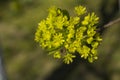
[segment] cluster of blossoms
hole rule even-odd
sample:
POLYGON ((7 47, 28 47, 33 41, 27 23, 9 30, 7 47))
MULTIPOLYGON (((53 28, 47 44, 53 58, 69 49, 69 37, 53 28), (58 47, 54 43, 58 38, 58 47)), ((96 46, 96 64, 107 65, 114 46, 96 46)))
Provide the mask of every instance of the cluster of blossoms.
POLYGON ((89 62, 93 62, 96 58, 97 60, 97 48, 100 43, 102 40, 99 33, 95 31, 97 30, 96 25, 97 24, 99 19, 95 14, 94 12, 92 13, 87 13, 86 7, 82 6, 79 6, 75 7, 75 16, 69 16, 69 13, 65 10, 63 10, 54 6, 49 9, 49 13, 47 18, 41 21, 38 26, 37 30, 35 34, 35 41, 38 42, 39 42, 40 46, 50 52, 48 53, 54 56, 52 57, 59 59, 63 59, 64 63, 68 64, 74 61, 72 59, 76 57, 75 53, 78 53, 82 58, 87 59, 88 59, 89 62))

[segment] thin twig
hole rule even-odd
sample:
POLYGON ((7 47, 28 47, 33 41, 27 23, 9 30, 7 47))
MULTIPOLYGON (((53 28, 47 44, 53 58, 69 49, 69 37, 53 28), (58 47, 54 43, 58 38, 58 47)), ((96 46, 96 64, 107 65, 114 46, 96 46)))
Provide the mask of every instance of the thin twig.
POLYGON ((110 27, 110 26, 119 22, 120 22, 120 18, 119 18, 115 20, 114 20, 103 26, 105 28, 110 27))
POLYGON ((110 26, 119 22, 120 22, 120 18, 116 19, 112 21, 111 21, 103 26, 103 27, 97 29, 97 32, 101 32, 102 31, 106 28, 110 27, 110 26))

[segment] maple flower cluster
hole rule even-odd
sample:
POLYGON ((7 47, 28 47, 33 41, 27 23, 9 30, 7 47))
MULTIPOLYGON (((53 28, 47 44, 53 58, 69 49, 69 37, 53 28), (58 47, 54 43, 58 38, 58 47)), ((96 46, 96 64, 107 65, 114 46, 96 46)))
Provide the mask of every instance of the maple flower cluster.
POLYGON ((63 59, 63 62, 67 64, 73 62, 73 58, 77 57, 76 56, 75 53, 78 53, 80 56, 81 57, 88 60, 90 62, 92 62, 97 59, 97 48, 102 40, 100 35, 97 31, 96 24, 98 23, 99 17, 96 16, 94 12, 90 13, 87 12, 86 7, 82 6, 79 6, 75 7, 74 12, 75 12, 75 16, 70 16, 67 10, 63 10, 54 6, 50 8, 49 9, 49 13, 46 19, 42 20, 38 25, 38 27, 35 34, 35 41, 39 43, 42 48, 43 48, 50 52, 48 53, 51 55, 53 55, 53 57, 59 59, 63 59))

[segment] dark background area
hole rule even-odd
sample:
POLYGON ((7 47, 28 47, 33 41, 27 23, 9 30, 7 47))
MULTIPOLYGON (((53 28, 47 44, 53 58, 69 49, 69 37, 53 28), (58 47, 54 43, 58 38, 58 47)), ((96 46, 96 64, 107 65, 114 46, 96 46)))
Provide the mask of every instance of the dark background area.
POLYGON ((119 22, 110 26, 109 28, 103 28, 104 25, 111 21, 116 19, 120 17, 119 0, 0 0, 0 47, 2 51, 0 53, 2 55, 4 68, 5 68, 6 76, 8 80, 120 80, 120 24, 119 22), (34 41, 34 35, 37 28, 38 23, 47 16, 47 9, 53 5, 65 9, 67 9, 70 13, 72 15, 74 7, 78 5, 82 5, 86 6, 89 12, 93 11, 100 17, 100 21, 98 26, 101 30, 102 38, 103 36, 103 41, 99 47, 98 49, 99 59, 92 63, 92 64, 82 59, 78 56, 74 61, 72 64, 67 65, 58 60, 53 59, 50 55, 49 57, 46 52, 40 48, 39 44, 34 41))

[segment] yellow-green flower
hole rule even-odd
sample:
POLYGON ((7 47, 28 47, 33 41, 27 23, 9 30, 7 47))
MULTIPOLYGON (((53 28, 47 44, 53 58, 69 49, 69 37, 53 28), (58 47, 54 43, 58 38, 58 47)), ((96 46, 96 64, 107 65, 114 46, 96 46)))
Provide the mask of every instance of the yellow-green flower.
POLYGON ((56 51, 53 56, 55 57, 53 58, 57 58, 60 59, 61 57, 61 55, 59 51, 56 51))
POLYGON ((78 6, 76 7, 75 8, 75 13, 80 16, 81 15, 85 14, 87 12, 86 7, 82 6, 78 6))
POLYGON ((80 56, 85 59, 88 59, 89 62, 92 62, 97 59, 97 48, 102 40, 101 36, 100 35, 97 31, 96 24, 98 23, 99 17, 96 16, 94 12, 90 13, 87 12, 86 7, 82 6, 79 6, 75 7, 75 14, 77 15, 71 16, 70 15, 67 10, 63 10, 54 6, 48 9, 49 12, 47 18, 43 20, 38 23, 38 27, 35 34, 35 41, 39 43, 42 48, 47 50, 51 56, 52 55, 55 58, 59 59, 63 59, 63 62, 67 64, 70 64, 76 56, 74 53, 76 52, 79 53, 80 56))
POLYGON ((90 52, 90 48, 88 46, 84 45, 81 50, 81 57, 85 58, 85 60, 88 56, 90 52))
POLYGON ((73 62, 73 58, 77 57, 76 56, 68 53, 64 56, 64 60, 63 61, 67 64, 71 64, 69 63, 73 62))

